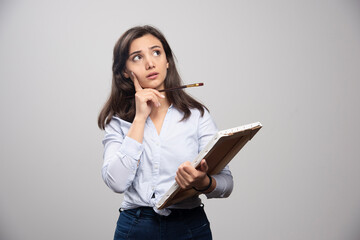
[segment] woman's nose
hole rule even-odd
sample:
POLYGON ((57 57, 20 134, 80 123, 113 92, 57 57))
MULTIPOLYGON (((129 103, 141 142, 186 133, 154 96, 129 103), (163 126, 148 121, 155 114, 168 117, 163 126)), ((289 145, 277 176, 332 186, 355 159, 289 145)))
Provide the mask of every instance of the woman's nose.
POLYGON ((146 69, 151 69, 155 67, 154 61, 150 58, 148 58, 146 62, 146 69))

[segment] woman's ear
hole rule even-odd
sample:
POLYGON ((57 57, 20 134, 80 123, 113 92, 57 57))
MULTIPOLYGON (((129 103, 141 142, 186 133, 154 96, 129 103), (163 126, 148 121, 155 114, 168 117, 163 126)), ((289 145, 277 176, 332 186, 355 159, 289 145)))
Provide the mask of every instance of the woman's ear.
POLYGON ((169 62, 167 62, 167 68, 169 68, 169 62))
POLYGON ((125 68, 122 72, 123 76, 126 78, 130 78, 130 75, 128 74, 126 69, 125 68))

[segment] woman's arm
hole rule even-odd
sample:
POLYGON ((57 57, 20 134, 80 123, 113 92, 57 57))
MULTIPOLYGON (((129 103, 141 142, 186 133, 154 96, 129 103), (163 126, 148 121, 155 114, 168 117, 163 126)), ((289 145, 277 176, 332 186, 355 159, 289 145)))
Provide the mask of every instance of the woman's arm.
POLYGON ((121 129, 121 124, 126 124, 117 118, 113 118, 111 122, 106 126, 105 131, 105 137, 103 141, 104 147, 104 161, 102 169, 102 175, 103 179, 107 186, 114 191, 119 193, 123 193, 131 184, 135 176, 137 169, 139 160, 141 155, 143 151, 143 145, 138 142, 130 137, 124 135, 121 129))
MULTIPOLYGON (((180 187, 184 189, 194 187, 201 190, 204 189, 203 193, 205 193, 208 198, 223 198, 227 197, 231 194, 233 187, 233 178, 228 166, 227 166, 218 174, 211 176, 211 185, 209 186, 210 182, 210 178, 206 175, 208 168, 205 160, 202 160, 200 166, 196 169, 192 167, 190 162, 183 162, 178 169, 177 174, 175 178, 180 187), (210 187, 207 189, 205 188, 210 187)), ((199 153, 217 132, 217 128, 209 113, 205 109, 204 116, 199 118, 198 130, 199 148, 199 153)))
POLYGON ((175 179, 181 188, 184 189, 190 188, 192 187, 202 191, 202 193, 206 194, 207 198, 224 198, 228 197, 231 193, 233 188, 233 178, 228 166, 225 167, 219 174, 213 175, 209 178, 206 173, 208 168, 206 163, 203 158, 200 168, 195 169, 188 160, 179 166, 175 179))
MULTIPOLYGON (((212 191, 205 191, 207 198, 224 198, 228 197, 231 193, 233 189, 233 178, 230 170, 228 164, 220 173, 211 176, 213 180, 215 186, 213 186, 212 191)), ((218 131, 218 130, 212 118, 209 113, 210 112, 205 111, 204 115, 199 121, 199 153, 218 131)))
POLYGON ((230 170, 228 164, 220 173, 212 176, 212 178, 216 181, 216 185, 214 189, 210 192, 205 192, 207 198, 224 198, 229 197, 233 189, 233 178, 230 170))
POLYGON ((135 97, 135 101, 136 111, 134 119, 132 124, 127 135, 127 136, 132 138, 142 144, 143 139, 145 124, 146 121, 151 112, 153 107, 159 107, 160 105, 159 98, 166 98, 161 93, 154 89, 143 89, 140 84, 135 74, 132 71, 130 75, 133 81, 136 92, 135 97))
MULTIPOLYGON (((106 134, 103 143, 105 148, 104 151, 104 162, 102 170, 103 179, 109 188, 116 192, 121 193, 125 192, 132 183, 139 165, 140 157, 143 151, 143 145, 142 145, 146 120, 154 106, 160 106, 158 97, 163 98, 165 97, 156 90, 152 89, 143 89, 140 85, 134 73, 131 73, 131 79, 133 80, 136 92, 135 97, 136 113, 133 121, 126 135, 121 131, 121 120, 115 118, 106 126, 105 130, 106 134)), ((124 122, 123 122, 123 124, 129 124, 124 122)))

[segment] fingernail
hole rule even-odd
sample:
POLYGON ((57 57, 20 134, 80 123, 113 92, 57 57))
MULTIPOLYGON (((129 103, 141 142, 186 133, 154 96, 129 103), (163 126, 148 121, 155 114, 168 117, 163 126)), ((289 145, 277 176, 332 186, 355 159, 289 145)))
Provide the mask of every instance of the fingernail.
POLYGON ((163 98, 165 98, 165 96, 163 95, 160 96, 163 98))

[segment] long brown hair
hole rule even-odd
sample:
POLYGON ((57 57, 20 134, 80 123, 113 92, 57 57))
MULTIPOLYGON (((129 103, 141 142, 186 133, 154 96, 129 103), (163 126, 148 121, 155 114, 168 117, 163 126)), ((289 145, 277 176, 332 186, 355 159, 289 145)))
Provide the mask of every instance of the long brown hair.
MULTIPOLYGON (((120 38, 115 45, 113 52, 113 63, 112 68, 113 74, 111 92, 109 98, 100 112, 98 119, 98 125, 100 129, 104 129, 106 125, 110 122, 113 116, 117 116, 126 121, 132 122, 135 116, 135 98, 134 100, 135 90, 134 85, 131 79, 124 76, 123 73, 129 54, 129 49, 132 42, 136 39, 148 34, 150 34, 159 39, 163 46, 169 66, 166 78, 164 82, 165 88, 177 87, 182 85, 182 81, 176 67, 173 54, 171 49, 163 34, 157 29, 151 26, 146 25, 134 27, 126 31, 120 38)), ((184 114, 182 121, 190 117, 191 113, 190 108, 197 108, 203 116, 205 106, 194 99, 183 90, 167 92, 168 102, 184 114)))

